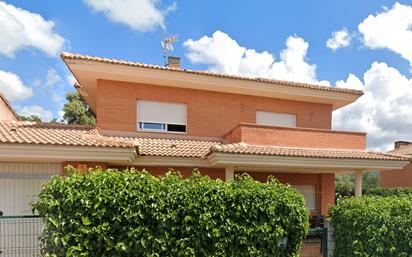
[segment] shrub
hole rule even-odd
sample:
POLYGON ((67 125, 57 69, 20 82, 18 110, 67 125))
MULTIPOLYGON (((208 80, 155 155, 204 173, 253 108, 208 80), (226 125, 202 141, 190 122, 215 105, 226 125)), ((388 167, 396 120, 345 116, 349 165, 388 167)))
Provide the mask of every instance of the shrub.
POLYGON ((213 180, 195 173, 187 180, 172 172, 158 178, 145 172, 108 170, 104 172, 95 170, 84 176, 74 173, 66 177, 54 177, 44 187, 35 208, 43 218, 45 229, 42 239, 42 251, 45 256, 298 256, 301 243, 306 234, 308 225, 308 214, 304 206, 303 197, 295 190, 274 180, 267 183, 260 183, 243 174, 234 182, 224 182, 220 180, 213 180))
POLYGON ((412 188, 378 188, 374 189, 371 189, 366 191, 365 194, 367 195, 386 196, 412 196, 412 188))
POLYGON ((412 197, 394 197, 365 196, 360 198, 344 198, 338 201, 338 204, 332 207, 330 211, 331 222, 334 227, 335 239, 335 257, 346 257, 357 256, 368 257, 377 256, 392 257, 411 256, 412 250, 412 245, 411 241, 412 235, 412 197))

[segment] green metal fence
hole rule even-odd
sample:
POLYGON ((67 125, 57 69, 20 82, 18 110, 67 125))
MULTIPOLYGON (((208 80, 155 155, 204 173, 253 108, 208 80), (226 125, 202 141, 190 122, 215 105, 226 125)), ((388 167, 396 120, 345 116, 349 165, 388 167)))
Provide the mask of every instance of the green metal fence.
MULTIPOLYGON (((36 257, 41 256, 40 251, 39 237, 41 236, 43 230, 42 221, 40 217, 41 216, 32 215, 28 216, 0 216, 0 257, 36 257)), ((327 242, 327 228, 318 228, 316 229, 310 229, 306 238, 304 239, 300 257, 327 257, 327 251, 328 247, 327 242)))
POLYGON ((0 257, 34 257, 41 256, 40 251, 39 242, 39 238, 42 233, 43 228, 41 218, 35 215, 28 216, 0 216, 0 257))

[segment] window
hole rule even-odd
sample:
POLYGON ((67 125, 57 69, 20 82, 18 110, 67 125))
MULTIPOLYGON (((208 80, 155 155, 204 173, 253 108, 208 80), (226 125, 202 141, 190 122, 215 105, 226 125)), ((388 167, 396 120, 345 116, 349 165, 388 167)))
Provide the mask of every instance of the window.
POLYGON ((291 114, 277 113, 271 112, 257 111, 256 114, 256 124, 263 125, 283 126, 290 127, 296 127, 296 116, 295 114, 291 114))
POLYGON ((303 195, 305 200, 305 204, 306 208, 310 211, 312 211, 316 210, 316 201, 315 186, 313 185, 291 185, 296 189, 303 195))
POLYGON ((171 132, 178 133, 185 133, 187 125, 187 105, 185 104, 176 103, 158 102, 154 101, 138 100, 137 103, 137 129, 143 131, 171 132))

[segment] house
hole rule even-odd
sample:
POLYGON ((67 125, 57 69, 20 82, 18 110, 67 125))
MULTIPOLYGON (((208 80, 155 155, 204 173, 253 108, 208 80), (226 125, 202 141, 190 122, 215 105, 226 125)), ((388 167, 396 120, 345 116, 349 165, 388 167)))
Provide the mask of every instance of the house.
POLYGON ((16 121, 18 120, 18 116, 12 106, 6 98, 2 92, 0 92, 0 121, 16 121))
POLYGON ((334 203, 334 175, 340 172, 354 172, 356 176, 356 196, 361 194, 361 176, 363 172, 401 169, 409 162, 405 157, 366 151, 366 133, 337 131, 331 130, 332 112, 353 102, 362 95, 362 91, 259 78, 254 78, 183 69, 178 58, 171 57, 167 67, 62 52, 61 57, 78 82, 75 86, 95 113, 97 121, 97 127, 56 124, 41 124, 30 122, 0 122, 0 209, 7 215, 24 214, 30 211, 28 203, 36 197, 42 183, 53 175, 63 174, 63 166, 70 164, 83 171, 93 166, 146 169, 154 174, 163 174, 169 167, 178 170, 185 176, 189 176, 194 168, 199 168, 202 174, 218 179, 233 180, 236 174, 246 172, 259 181, 265 181, 270 174, 285 183, 289 183, 303 193, 307 208, 314 214, 326 215, 328 206, 334 203))
MULTIPOLYGON (((400 187, 412 188, 412 162, 411 162, 402 169, 386 171, 381 171, 381 187, 387 188, 400 187)), ((392 154, 403 155, 407 157, 412 158, 412 142, 402 141, 397 141, 394 145, 394 149, 388 153, 392 154)))

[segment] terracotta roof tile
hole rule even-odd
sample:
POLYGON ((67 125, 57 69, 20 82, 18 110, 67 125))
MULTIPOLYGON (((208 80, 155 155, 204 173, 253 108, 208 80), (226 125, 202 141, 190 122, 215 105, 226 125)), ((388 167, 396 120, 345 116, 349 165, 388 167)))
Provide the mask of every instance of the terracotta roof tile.
POLYGON ((412 155, 412 145, 408 145, 410 146, 404 146, 399 149, 397 149, 387 152, 391 154, 402 155, 412 155))
POLYGON ((228 144, 216 145, 212 146, 211 151, 216 152, 239 154, 267 155, 276 156, 304 157, 317 158, 327 158, 350 159, 357 159, 380 160, 407 160, 406 156, 400 156, 394 155, 375 152, 358 151, 348 150, 315 149, 305 148, 290 148, 271 146, 252 145, 248 145, 243 143, 236 143, 234 144, 228 144))
POLYGON ((152 156, 177 157, 187 157, 204 158, 210 151, 211 146, 215 145, 220 143, 216 141, 194 140, 175 139, 155 138, 116 138, 128 142, 133 142, 137 146, 139 155, 152 156))
POLYGON ((104 147, 133 147, 133 145, 129 143, 113 140, 109 140, 108 138, 96 135, 96 128, 92 126, 69 125, 65 124, 53 124, 29 122, 14 122, 0 122, 0 143, 40 144, 49 145, 85 146, 104 147))
POLYGON ((99 57, 79 54, 73 53, 62 52, 61 55, 62 59, 66 59, 83 60, 100 62, 113 64, 117 64, 137 67, 180 72, 217 77, 243 80, 259 82, 278 85, 283 86, 287 86, 307 88, 318 90, 337 92, 344 93, 359 95, 363 95, 363 91, 345 88, 341 88, 318 85, 298 82, 286 81, 270 79, 249 77, 219 73, 204 71, 186 69, 182 69, 162 66, 142 63, 122 60, 99 57))
POLYGON ((138 155, 149 156, 180 157, 206 158, 208 154, 215 152, 244 154, 301 157, 324 158, 357 159, 382 160, 408 160, 408 157, 386 153, 368 152, 345 150, 316 149, 302 148, 289 148, 272 146, 252 145, 248 145, 243 143, 231 144, 225 144, 216 140, 161 138, 123 137, 104 136, 100 134, 98 128, 91 126, 86 126, 59 124, 53 124, 15 121, 9 122, 2 121, 0 124, 0 143, 20 144, 56 145, 79 146, 102 147, 120 147, 137 149, 138 155))

